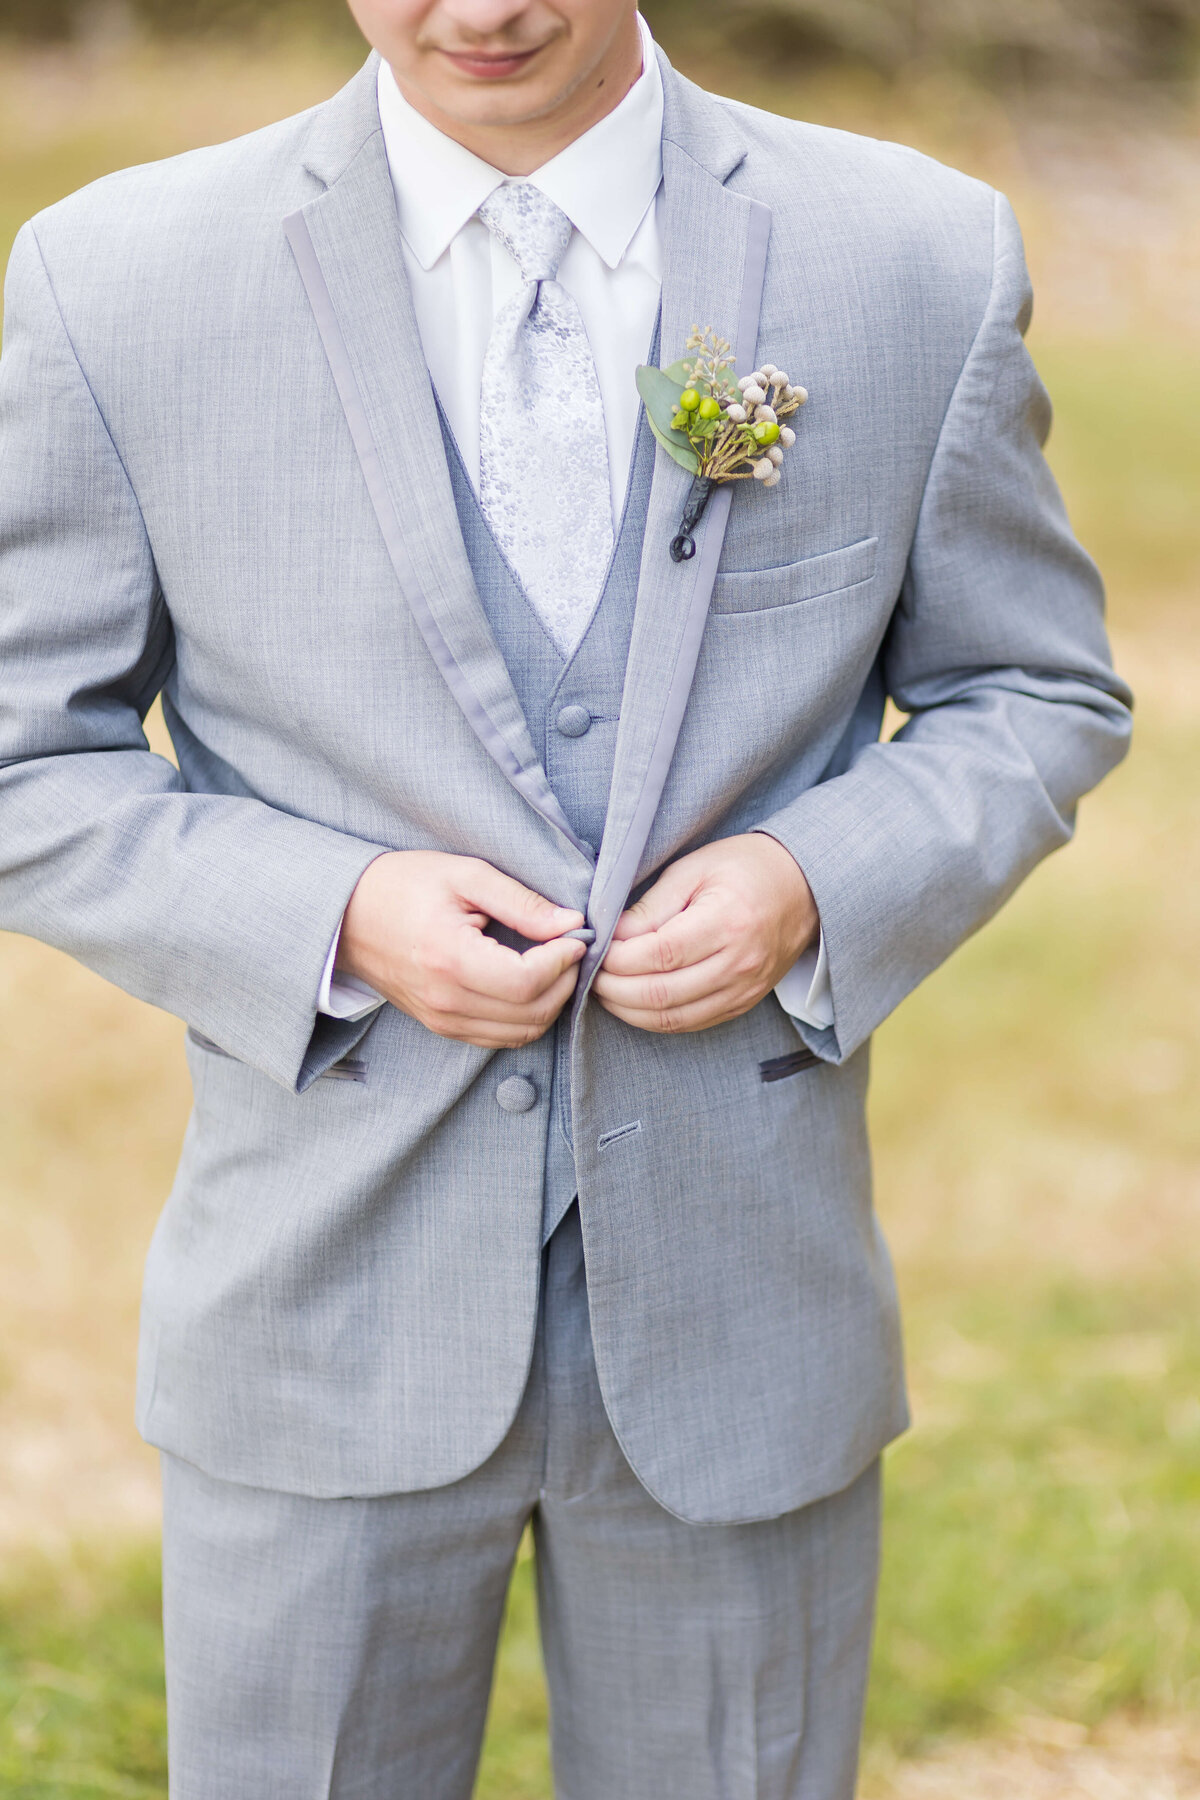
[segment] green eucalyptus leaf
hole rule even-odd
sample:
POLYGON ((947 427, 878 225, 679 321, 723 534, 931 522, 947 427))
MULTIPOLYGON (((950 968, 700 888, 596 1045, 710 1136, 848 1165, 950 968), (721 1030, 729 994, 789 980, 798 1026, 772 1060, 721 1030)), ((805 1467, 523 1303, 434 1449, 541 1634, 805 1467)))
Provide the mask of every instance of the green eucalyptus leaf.
POLYGON ((679 410, 679 399, 684 390, 682 382, 674 379, 668 372, 653 366, 639 366, 636 372, 637 387, 652 419, 664 429, 669 430, 671 420, 679 410))
POLYGON ((669 430, 665 432, 660 429, 653 417, 647 412, 648 421, 654 435, 676 462, 693 475, 699 474, 700 465, 698 456, 682 433, 669 430))
POLYGON ((679 410, 679 397, 683 390, 682 382, 673 379, 667 372, 652 366, 640 366, 636 372, 637 387, 645 405, 649 423, 656 438, 679 464, 693 474, 699 471, 699 460, 686 435, 674 429, 671 422, 679 410))

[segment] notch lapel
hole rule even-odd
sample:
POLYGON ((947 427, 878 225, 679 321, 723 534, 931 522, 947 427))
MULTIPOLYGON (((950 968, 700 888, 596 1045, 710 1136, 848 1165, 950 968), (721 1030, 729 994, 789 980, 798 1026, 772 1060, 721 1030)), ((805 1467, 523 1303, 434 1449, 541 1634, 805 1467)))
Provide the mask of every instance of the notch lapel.
MULTIPOLYGON (((726 484, 712 495, 691 561, 676 565, 667 553, 691 483, 688 473, 660 450, 656 455, 606 823, 588 914, 597 936, 584 962, 576 1002, 577 1015, 637 877, 676 744, 695 671, 733 492, 726 484)), ((738 373, 750 371, 754 361, 771 217, 769 209, 723 185, 745 156, 745 146, 723 105, 682 80, 662 58, 666 102, 663 149, 664 270, 661 335, 663 363, 681 354, 691 325, 711 326, 734 346, 738 373)))
POLYGON ((576 836, 546 778, 508 672, 482 608, 464 545, 444 456, 436 405, 419 338, 401 247, 391 178, 378 117, 375 82, 379 59, 373 55, 360 75, 327 108, 305 160, 326 190, 283 222, 306 291, 396 579, 439 671, 476 736, 515 788, 592 866, 591 850, 576 836))

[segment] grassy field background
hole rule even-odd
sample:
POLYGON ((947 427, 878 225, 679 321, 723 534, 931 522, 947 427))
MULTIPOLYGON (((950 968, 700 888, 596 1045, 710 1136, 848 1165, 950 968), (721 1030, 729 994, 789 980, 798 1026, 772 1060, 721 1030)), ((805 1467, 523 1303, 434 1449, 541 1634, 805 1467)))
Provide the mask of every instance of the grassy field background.
MULTIPOLYGON (((803 116, 905 139, 1004 185, 1025 222, 1039 302, 1032 343, 1057 406, 1052 458, 1080 533, 1109 575, 1117 659, 1139 694, 1139 730, 1131 759, 1082 811, 1077 844, 1038 871, 1002 916, 911 999, 878 1035, 873 1098, 879 1201, 904 1289, 916 1425, 887 1459, 887 1547, 869 1724, 867 1793, 882 1796, 1167 1796, 1200 1793, 1200 1105, 1200 646, 1200 151, 1194 118, 1018 118, 946 84, 899 92, 845 76, 783 88, 727 65, 694 71, 712 85, 803 116)), ((162 1794, 164 1743, 155 1564, 157 1470, 130 1423, 140 1260, 169 1181, 189 1101, 178 1023, 137 1004, 41 946, 0 935, 0 1794, 33 1798, 162 1794)), ((301 46, 273 56, 207 50, 0 57, 0 254, 29 213, 106 169, 230 135, 322 98, 348 70, 301 46)), ((529 1562, 515 1575, 479 1800, 545 1800, 550 1792, 529 1562)))

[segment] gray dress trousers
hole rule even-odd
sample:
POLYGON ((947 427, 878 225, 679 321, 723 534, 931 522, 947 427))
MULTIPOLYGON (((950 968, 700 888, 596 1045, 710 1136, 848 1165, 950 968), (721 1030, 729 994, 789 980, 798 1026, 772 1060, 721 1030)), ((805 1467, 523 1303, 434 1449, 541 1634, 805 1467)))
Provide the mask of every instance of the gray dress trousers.
POLYGON ((853 1796, 878 1562, 879 1464, 842 1492, 771 1522, 732 1526, 684 1524, 651 1499, 634 1476, 609 1425, 595 1376, 578 1209, 572 1207, 545 1249, 539 1324, 528 1386, 510 1433, 484 1466, 452 1486, 388 1497, 317 1499, 222 1482, 164 1454, 164 1600, 172 1800, 469 1800, 475 1777, 506 1590, 522 1531, 532 1520, 558 1800, 849 1800, 853 1796))

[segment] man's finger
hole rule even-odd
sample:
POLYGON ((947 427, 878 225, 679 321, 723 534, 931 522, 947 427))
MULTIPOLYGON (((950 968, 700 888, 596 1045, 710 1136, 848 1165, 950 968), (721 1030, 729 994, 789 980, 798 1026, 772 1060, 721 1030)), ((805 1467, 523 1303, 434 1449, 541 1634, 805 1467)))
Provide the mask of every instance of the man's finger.
POLYGON ((573 966, 550 988, 534 1006, 519 1006, 483 995, 463 993, 456 1003, 426 1014, 423 1021, 438 1035, 488 1048, 520 1045, 531 1042, 548 1031, 571 998, 577 978, 573 966))
POLYGON ((543 942, 560 936, 563 932, 584 926, 584 916, 580 911, 557 905, 481 860, 471 859, 463 872, 462 897, 470 906, 536 942, 543 942))
POLYGON ((688 1005, 724 994, 731 998, 736 984, 731 977, 727 960, 723 954, 716 954, 683 969, 667 974, 652 974, 627 977, 613 974, 603 967, 597 975, 592 989, 599 998, 621 1008, 623 1012, 642 1012, 659 1016, 688 1005))
POLYGON ((463 931, 458 941, 457 978, 466 993, 504 1001, 516 1007, 526 1007, 537 1003, 567 970, 574 970, 586 952, 586 946, 578 939, 559 936, 546 943, 537 943, 522 954, 473 929, 463 931))
POLYGON ((641 899, 621 915, 614 934, 615 940, 624 940, 657 930, 687 907, 701 884, 701 873, 695 867, 689 868, 690 858, 684 858, 677 863, 670 865, 641 899))
POLYGON ((727 934, 718 906, 705 904, 702 897, 693 904, 667 918, 662 925, 612 943, 601 967, 611 975, 636 976, 667 972, 692 966, 714 955, 727 946, 727 934))

